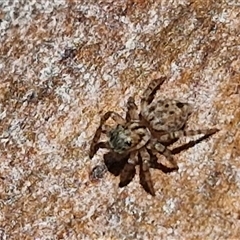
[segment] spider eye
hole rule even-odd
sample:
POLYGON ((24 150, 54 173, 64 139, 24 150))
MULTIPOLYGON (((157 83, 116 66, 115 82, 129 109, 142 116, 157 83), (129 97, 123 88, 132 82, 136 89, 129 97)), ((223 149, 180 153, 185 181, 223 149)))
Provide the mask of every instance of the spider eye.
POLYGON ((132 142, 131 144, 131 141, 126 141, 127 146, 131 146, 132 142))

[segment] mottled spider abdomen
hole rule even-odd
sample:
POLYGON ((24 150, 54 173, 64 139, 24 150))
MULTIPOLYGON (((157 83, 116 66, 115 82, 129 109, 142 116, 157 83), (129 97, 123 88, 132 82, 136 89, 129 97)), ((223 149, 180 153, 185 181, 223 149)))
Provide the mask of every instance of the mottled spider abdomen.
POLYGON ((188 117, 191 113, 191 108, 190 104, 186 103, 183 103, 176 100, 169 99, 165 99, 163 100, 153 101, 143 109, 142 108, 141 114, 142 116, 148 123, 153 130, 165 132, 173 132, 182 129, 188 118, 188 117))

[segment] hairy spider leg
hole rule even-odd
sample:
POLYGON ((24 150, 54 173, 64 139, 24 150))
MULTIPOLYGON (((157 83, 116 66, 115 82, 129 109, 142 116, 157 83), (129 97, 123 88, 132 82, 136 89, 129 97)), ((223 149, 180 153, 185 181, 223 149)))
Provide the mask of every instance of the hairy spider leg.
POLYGON ((144 92, 143 94, 143 98, 141 100, 141 108, 142 110, 147 108, 147 107, 153 100, 158 89, 163 83, 166 79, 167 78, 163 76, 163 77, 156 79, 155 79, 152 81, 150 83, 147 88, 144 92))
POLYGON ((206 136, 212 135, 218 131, 220 130, 216 128, 212 128, 214 129, 208 129, 190 130, 180 130, 163 134, 162 135, 158 137, 158 140, 163 143, 166 143, 174 139, 179 139, 180 137, 187 136, 192 136, 201 134, 208 135, 206 136))
MULTIPOLYGON (((112 111, 107 111, 102 117, 100 121, 100 124, 97 130, 96 131, 91 144, 90 148, 89 157, 91 158, 95 155, 97 151, 100 147, 104 145, 97 145, 98 142, 100 138, 102 133, 105 133, 105 131, 103 131, 102 127, 105 123, 110 117, 116 122, 119 124, 125 124, 125 120, 117 113, 112 111)), ((107 147, 108 149, 108 146, 107 147)))
POLYGON ((170 150, 159 141, 155 141, 157 142, 153 144, 154 148, 153 151, 155 150, 166 157, 167 160, 171 163, 172 167, 171 169, 176 170, 178 170, 178 166, 175 160, 174 159, 172 154, 170 150))
POLYGON ((140 150, 138 155, 140 168, 140 183, 146 192, 150 193, 153 196, 155 196, 155 191, 153 185, 152 178, 151 180, 151 175, 149 170, 150 166, 149 161, 150 163, 150 155, 146 149, 145 147, 140 150))
POLYGON ((107 141, 105 142, 99 142, 94 145, 94 154, 93 154, 90 153, 89 155, 91 159, 100 148, 105 149, 111 149, 111 148, 108 142, 107 141))
POLYGON ((176 171, 176 169, 167 167, 168 166, 164 166, 162 163, 158 162, 158 159, 156 155, 154 154, 153 153, 151 149, 147 149, 148 152, 150 156, 149 167, 155 169, 161 170, 164 173, 169 173, 175 171, 176 171))
POLYGON ((127 104, 127 110, 126 117, 126 121, 129 122, 133 120, 139 120, 139 115, 137 111, 138 110, 137 105, 136 105, 133 97, 129 97, 127 104))
MULTIPOLYGON (((209 137, 215 133, 216 132, 211 132, 213 133, 210 133, 201 137, 196 140, 192 140, 189 142, 177 147, 172 150, 171 151, 173 155, 177 154, 183 151, 193 147, 197 144, 203 141, 204 140, 208 139, 209 137)), ((177 141, 176 139, 174 142, 177 141)))
POLYGON ((134 177, 136 173, 136 169, 135 167, 137 163, 134 159, 135 159, 134 153, 131 153, 130 155, 130 159, 134 161, 130 161, 128 160, 124 166, 123 169, 120 174, 120 178, 119 187, 123 187, 127 185, 131 182, 134 177))

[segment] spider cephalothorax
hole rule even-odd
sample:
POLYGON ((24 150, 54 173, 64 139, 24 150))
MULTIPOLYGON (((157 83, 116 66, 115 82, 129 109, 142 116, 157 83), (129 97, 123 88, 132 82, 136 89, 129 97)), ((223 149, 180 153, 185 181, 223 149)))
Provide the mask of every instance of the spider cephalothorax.
POLYGON ((127 104, 127 111, 125 119, 117 113, 110 111, 104 114, 91 144, 89 156, 92 158, 99 148, 105 148, 110 150, 104 156, 104 161, 109 171, 116 175, 120 175, 120 187, 126 186, 131 181, 135 174, 135 166, 140 165, 140 183, 146 191, 152 195, 155 195, 150 173, 149 168, 154 168, 161 169, 164 173, 179 169, 174 159, 172 153, 167 146, 176 141, 183 136, 189 136, 199 134, 204 134, 206 138, 219 130, 217 129, 184 130, 185 125, 188 118, 192 111, 190 104, 170 99, 158 100, 157 98, 154 102, 154 97, 160 85, 165 81, 166 77, 153 80, 145 91, 141 100, 141 107, 139 112, 133 98, 130 97, 127 104), (167 168, 157 162, 156 153, 164 155, 172 165, 172 168, 167 168), (119 124, 115 127, 110 127, 104 124, 110 117, 119 124), (107 134, 108 140, 105 142, 99 142, 102 133, 107 134))
POLYGON ((118 153, 124 153, 131 152, 142 147, 143 146, 150 140, 151 136, 150 132, 149 131, 146 127, 142 125, 138 122, 130 122, 130 123, 125 125, 125 126, 121 125, 117 125, 117 127, 112 129, 107 135, 108 135, 110 148, 114 151, 118 153))
POLYGON ((110 146, 115 152, 122 153, 128 150, 132 145, 132 140, 130 132, 125 129, 124 126, 120 125, 119 124, 116 128, 111 130, 108 135, 109 139, 109 144, 110 146))

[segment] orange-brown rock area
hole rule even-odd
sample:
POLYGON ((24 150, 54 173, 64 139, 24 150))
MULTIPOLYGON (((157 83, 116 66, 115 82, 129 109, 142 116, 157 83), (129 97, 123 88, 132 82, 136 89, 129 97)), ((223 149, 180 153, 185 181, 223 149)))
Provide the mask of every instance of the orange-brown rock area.
MULTIPOLYGON (((1 2, 0 17, 0 177, 0 239, 92 239, 128 239, 188 239, 239 239, 240 233, 240 28, 239 2, 232 0, 174 0, 170 1, 156 0, 78 0, 45 0, 13 1, 7 0, 1 2), (103 150, 99 151, 91 161, 88 156, 89 146, 102 114, 111 109, 124 116, 126 100, 133 94, 137 103, 149 82, 158 74, 167 75, 168 79, 158 93, 158 97, 174 98, 191 103, 194 110, 185 128, 194 129, 217 127, 220 131, 206 140, 174 156, 179 166, 179 171, 167 174, 151 168, 156 197, 147 194, 140 185, 138 174, 126 188, 118 188, 119 179, 107 172, 103 177, 94 181, 89 177, 90 170, 103 162, 103 150)), ((179 145, 197 138, 196 136, 180 139, 179 145)))

